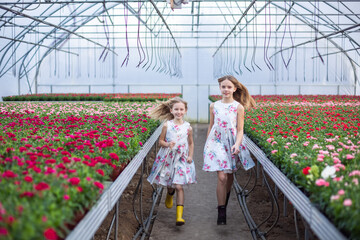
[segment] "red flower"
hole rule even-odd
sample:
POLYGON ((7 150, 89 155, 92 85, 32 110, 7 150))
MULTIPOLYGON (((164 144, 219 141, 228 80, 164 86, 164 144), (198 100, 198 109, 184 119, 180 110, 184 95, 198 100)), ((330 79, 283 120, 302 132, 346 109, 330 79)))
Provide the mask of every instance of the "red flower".
POLYGON ((31 176, 25 176, 24 180, 27 182, 32 182, 33 180, 31 176))
POLYGON ((64 200, 69 200, 70 198, 70 196, 69 195, 65 195, 63 196, 64 200))
POLYGON ((11 171, 11 170, 7 170, 3 173, 3 177, 8 178, 14 178, 18 176, 18 175, 11 171))
POLYGON ((109 153, 109 155, 111 158, 116 160, 119 161, 119 158, 117 154, 115 153, 109 153))
POLYGON ((308 166, 304 168, 303 169, 302 171, 304 175, 308 175, 309 174, 309 170, 312 168, 308 166))
POLYGON ((74 178, 70 178, 68 181, 73 185, 78 185, 80 181, 80 178, 76 177, 72 177, 74 178))
POLYGON ((50 187, 47 183, 43 182, 38 183, 36 186, 35 184, 35 189, 39 191, 41 191, 50 189, 50 187))
POLYGON ((119 141, 119 143, 118 141, 119 147, 124 148, 126 150, 127 150, 127 146, 126 145, 123 141, 119 141))
POLYGON ((103 176, 104 176, 104 171, 102 169, 98 169, 97 171, 96 169, 96 172, 103 176))
POLYGON ((19 150, 21 152, 23 152, 27 150, 27 148, 25 147, 20 147, 19 150))
POLYGON ((8 234, 8 230, 6 228, 2 227, 0 227, 0 236, 6 236, 8 234))
POLYGON ((102 183, 95 181, 94 184, 95 186, 101 189, 104 189, 104 187, 102 183))
POLYGON ((57 234, 55 230, 51 228, 49 228, 44 231, 44 235, 45 239, 50 240, 57 240, 58 238, 57 234))
POLYGON ((19 196, 22 197, 33 197, 35 194, 32 192, 24 192, 19 196))

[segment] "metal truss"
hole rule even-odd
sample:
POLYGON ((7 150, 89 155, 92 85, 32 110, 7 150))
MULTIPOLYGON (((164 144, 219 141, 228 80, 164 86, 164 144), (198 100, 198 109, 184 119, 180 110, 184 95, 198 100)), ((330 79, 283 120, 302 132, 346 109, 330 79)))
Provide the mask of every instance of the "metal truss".
MULTIPOLYGON (((114 42, 124 39, 129 40, 141 37, 146 46, 151 46, 151 52, 146 48, 148 58, 154 53, 158 55, 155 60, 169 53, 157 53, 159 47, 169 48, 174 47, 181 57, 181 48, 214 48, 214 58, 221 48, 234 48, 242 46, 246 40, 246 48, 256 48, 259 42, 264 42, 264 47, 270 48, 274 45, 274 51, 268 56, 263 56, 266 63, 271 57, 294 49, 315 43, 317 51, 323 47, 317 43, 327 41, 331 50, 313 57, 322 60, 322 56, 341 54, 348 59, 354 71, 355 82, 358 83, 357 71, 360 52, 360 0, 329 0, 325 1, 287 0, 243 0, 239 1, 225 0, 194 0, 181 8, 171 12, 168 2, 161 0, 46 0, 5 0, 0 2, 0 78, 10 71, 15 72, 19 80, 26 78, 30 92, 31 87, 36 81, 41 64, 45 58, 54 52, 79 55, 75 48, 66 47, 64 43, 81 39, 89 42, 96 49, 103 49, 103 56, 110 52, 116 55, 118 46, 114 42), (130 13, 130 17, 135 18, 144 28, 135 30, 138 25, 133 22, 126 23, 126 33, 113 31, 94 32, 90 29, 111 27, 118 29, 125 25, 117 19, 124 17, 124 9, 130 13), (36 74, 32 82, 29 78, 29 73, 35 69, 36 74), (266 44, 276 38, 278 43, 266 44), (281 48, 276 48, 282 38, 281 48), (140 15, 140 9, 147 12, 140 15), (238 43, 234 45, 235 39, 239 39, 238 43), (285 38, 287 44, 282 45, 285 38), (110 46, 110 39, 114 43, 110 46), (165 41, 166 45, 160 46, 165 41), (289 29, 293 34, 289 35, 289 29), (180 45, 178 39, 182 40, 180 45), (106 20, 101 21, 100 17, 106 20)), ((159 71, 169 64, 164 62, 162 66, 153 68, 159 71)), ((164 60, 159 59, 160 63, 164 60)))

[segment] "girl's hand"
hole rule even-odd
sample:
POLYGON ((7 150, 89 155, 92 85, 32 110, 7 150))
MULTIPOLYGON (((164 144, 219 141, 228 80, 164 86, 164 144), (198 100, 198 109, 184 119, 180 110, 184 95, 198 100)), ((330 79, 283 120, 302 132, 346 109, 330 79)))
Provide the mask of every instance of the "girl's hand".
POLYGON ((240 153, 240 147, 239 149, 240 146, 236 144, 232 146, 231 149, 231 153, 234 155, 236 155, 240 153))
POLYGON ((187 157, 187 161, 188 163, 192 163, 192 161, 193 161, 191 157, 187 157))
POLYGON ((171 150, 175 145, 175 142, 173 141, 169 142, 168 141, 168 146, 171 150))

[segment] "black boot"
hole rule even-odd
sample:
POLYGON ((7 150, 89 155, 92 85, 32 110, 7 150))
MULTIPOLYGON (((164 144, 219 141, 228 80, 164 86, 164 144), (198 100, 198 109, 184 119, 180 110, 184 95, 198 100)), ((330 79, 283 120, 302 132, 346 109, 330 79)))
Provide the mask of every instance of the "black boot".
POLYGON ((226 225, 226 206, 224 205, 220 205, 222 206, 218 206, 218 214, 217 225, 226 225))
POLYGON ((226 196, 226 200, 225 207, 227 207, 230 196, 231 191, 229 191, 226 196))

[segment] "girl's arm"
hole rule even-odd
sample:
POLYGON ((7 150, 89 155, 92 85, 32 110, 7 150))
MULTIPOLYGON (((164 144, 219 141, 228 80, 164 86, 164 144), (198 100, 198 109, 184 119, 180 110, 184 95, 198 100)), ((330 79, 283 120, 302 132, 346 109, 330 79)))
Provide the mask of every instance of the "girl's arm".
POLYGON ((241 151, 240 150, 239 148, 242 142, 243 137, 244 119, 244 107, 240 104, 239 103, 237 110, 237 132, 235 144, 232 146, 231 151, 233 154, 237 154, 241 151))
POLYGON ((210 108, 210 114, 209 112, 210 116, 210 120, 208 129, 207 136, 207 138, 211 130, 213 125, 214 125, 214 116, 213 111, 214 107, 214 103, 211 103, 210 108))
POLYGON ((175 144, 175 142, 166 142, 165 140, 167 129, 167 122, 165 122, 162 129, 161 133, 159 137, 159 145, 162 147, 168 147, 172 148, 175 144))
POLYGON ((187 160, 188 163, 191 163, 193 160, 194 145, 193 138, 193 132, 191 126, 189 129, 188 138, 189 152, 187 160))

